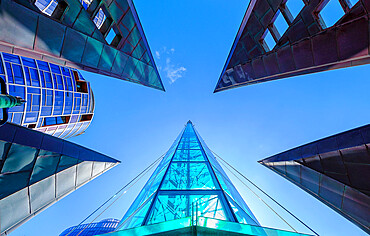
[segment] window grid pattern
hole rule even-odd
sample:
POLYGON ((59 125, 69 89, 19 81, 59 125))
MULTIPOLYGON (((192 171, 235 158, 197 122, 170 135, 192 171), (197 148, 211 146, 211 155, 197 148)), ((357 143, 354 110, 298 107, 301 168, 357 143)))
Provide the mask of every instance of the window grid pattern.
POLYGON ((208 155, 209 150, 201 140, 195 130, 191 122, 188 122, 184 130, 176 140, 148 181, 140 193, 122 219, 118 228, 120 230, 133 228, 145 225, 149 225, 192 216, 195 211, 198 216, 203 217, 255 225, 259 224, 239 194, 213 156, 208 155))
POLYGON ((9 95, 21 97, 26 100, 25 104, 18 106, 9 109, 9 122, 27 127, 31 127, 39 131, 47 133, 57 137, 66 138, 83 133, 85 129, 89 126, 91 120, 81 121, 81 116, 85 114, 93 114, 94 109, 92 92, 87 81, 87 93, 77 91, 76 80, 85 81, 80 73, 72 73, 71 68, 59 66, 54 64, 6 53, 0 51, 0 78, 6 82, 9 95), (67 123, 44 126, 44 119, 48 119, 52 117, 61 118, 66 116, 69 118, 67 123))
POLYGON ((101 221, 96 223, 87 224, 83 224, 78 226, 74 226, 69 228, 62 232, 59 236, 77 236, 77 235, 81 236, 85 236, 98 235, 111 232, 115 230, 118 225, 119 221, 120 220, 112 219, 105 219, 101 221))

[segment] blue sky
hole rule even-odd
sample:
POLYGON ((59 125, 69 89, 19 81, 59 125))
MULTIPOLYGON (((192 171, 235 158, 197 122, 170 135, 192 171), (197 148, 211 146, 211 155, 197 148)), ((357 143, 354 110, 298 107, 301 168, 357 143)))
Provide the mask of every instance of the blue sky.
MULTIPOLYGON (((249 86, 212 94, 248 4, 245 0, 160 1, 134 0, 142 24, 167 91, 163 92, 108 77, 83 72, 84 77, 91 82, 96 101, 95 118, 85 134, 70 140, 106 154, 122 161, 120 165, 66 197, 14 231, 13 236, 34 235, 46 236, 57 235, 70 226, 77 224, 108 198, 167 150, 186 123, 190 119, 209 147, 252 180, 321 235, 367 235, 354 225, 296 186, 261 165, 257 161, 288 149, 368 123, 370 116, 369 103, 370 95, 368 91, 370 66, 362 66, 307 75, 249 86)), ((239 181, 229 174, 235 185, 263 226, 288 229, 283 223, 242 185, 239 181)), ((119 200, 99 218, 121 218, 149 176, 145 176, 119 200)), ((292 219, 287 218, 299 231, 309 232, 292 219)))

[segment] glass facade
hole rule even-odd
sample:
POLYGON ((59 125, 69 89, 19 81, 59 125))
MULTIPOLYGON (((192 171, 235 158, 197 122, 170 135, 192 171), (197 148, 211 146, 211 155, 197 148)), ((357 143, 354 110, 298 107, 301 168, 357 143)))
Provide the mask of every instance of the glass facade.
POLYGON ((24 105, 18 106, 9 109, 9 122, 17 124, 43 132, 61 138, 66 138, 78 135, 84 132, 89 125, 92 119, 94 110, 94 99, 90 85, 77 70, 66 67, 59 66, 54 64, 2 52, 0 52, 0 78, 6 82, 8 93, 14 96, 19 96, 27 101, 24 105))
POLYGON ((91 236, 108 233, 114 231, 116 228, 119 222, 119 220, 115 219, 105 219, 97 223, 85 224, 83 224, 78 226, 74 226, 69 228, 62 232, 59 236, 91 236))
POLYGON ((0 235, 7 235, 14 229, 54 203, 96 177, 118 164, 117 160, 83 147, 61 139, 17 125, 11 123, 7 123, 0 128, 0 235))
POLYGON ((195 214, 199 217, 210 218, 220 220, 259 226, 258 222, 208 148, 195 130, 190 120, 186 126, 167 153, 142 190, 122 219, 117 230, 127 229, 190 217, 195 214))

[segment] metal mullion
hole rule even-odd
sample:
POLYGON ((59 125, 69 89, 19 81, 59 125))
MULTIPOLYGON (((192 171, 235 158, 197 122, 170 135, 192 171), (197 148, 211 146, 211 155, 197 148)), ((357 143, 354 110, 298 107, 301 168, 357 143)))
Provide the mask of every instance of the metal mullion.
POLYGON ((6 81, 5 81, 7 89, 7 94, 9 90, 9 82, 8 78, 7 71, 4 58, 3 59, 3 55, 1 51, 0 53, 0 57, 2 66, 3 66, 5 78, 6 81))
MULTIPOLYGON (((222 187, 213 169, 214 168, 211 168, 211 172, 216 180, 220 188, 221 194, 221 195, 219 195, 221 203, 223 206, 225 210, 226 215, 227 214, 231 214, 231 215, 234 220, 234 222, 238 222, 237 218, 230 204, 227 199, 222 187), (228 207, 224 207, 226 204, 227 206, 228 207), (220 196, 222 195, 222 197, 220 196)), ((203 144, 201 143, 199 138, 197 132, 195 132, 194 128, 193 128, 195 135, 199 143, 203 150, 202 151, 206 158, 210 165, 210 163, 208 157, 204 150, 203 144)))
MULTIPOLYGON (((38 74, 39 80, 40 87, 39 85, 40 93, 40 102, 38 115, 36 123, 36 128, 38 128, 37 126, 39 122, 39 120, 41 116, 42 105, 42 101, 43 95, 42 97, 44 90, 43 92, 41 77, 42 79, 40 72, 37 62, 35 60, 36 69, 38 74)), ((31 80, 31 86, 32 84, 32 78, 31 80)), ((45 92, 45 98, 46 96, 46 90, 45 92)), ((31 79, 31 74, 30 77, 31 79)))
POLYGON ((143 225, 147 224, 148 219, 149 215, 151 212, 155 201, 158 197, 159 192, 164 190, 160 190, 164 180, 169 170, 169 166, 170 167, 174 156, 176 152, 182 138, 186 129, 186 126, 185 128, 182 132, 181 137, 178 141, 176 148, 169 163, 168 164, 167 168, 160 183, 151 203, 141 225, 143 226, 143 225))
POLYGON ((221 193, 223 191, 221 190, 220 190, 202 189, 195 190, 183 189, 173 189, 171 190, 160 190, 160 193, 157 195, 217 195, 221 193))
MULTIPOLYGON (((48 66, 51 77, 52 91, 53 96, 52 103, 52 109, 51 116, 54 116, 55 104, 55 99, 56 101, 55 97, 56 93, 55 95, 55 89, 57 88, 54 88, 53 73, 51 70, 50 64, 47 62, 46 62, 48 66)), ((45 84, 46 86, 46 82, 45 80, 45 84)), ((45 79, 45 76, 44 77, 45 79)))
MULTIPOLYGON (((23 99, 27 100, 28 96, 27 86, 26 81, 26 77, 24 69, 23 63, 20 56, 18 56, 18 57, 20 61, 21 69, 22 67, 23 79, 24 84, 23 86, 25 89, 25 98, 23 99)), ((24 105, 24 108, 21 124, 19 125, 23 126, 27 112, 27 105, 24 105)), ((11 66, 12 71, 14 80, 15 83, 15 79, 13 71, 13 67, 11 66)), ((31 109, 32 107, 32 102, 31 104, 31 109)), ((13 64, 12 62, 11 65, 13 64)))

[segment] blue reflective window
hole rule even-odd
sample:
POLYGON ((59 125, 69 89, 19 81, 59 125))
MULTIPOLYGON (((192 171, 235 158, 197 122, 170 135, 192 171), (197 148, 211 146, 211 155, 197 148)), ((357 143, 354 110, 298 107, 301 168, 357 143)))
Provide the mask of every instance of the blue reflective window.
POLYGON ((16 84, 22 84, 23 86, 24 82, 22 68, 20 65, 12 64, 14 79, 16 84))
POLYGON ((22 115, 24 114, 20 113, 13 113, 13 115, 12 122, 17 124, 21 124, 22 120, 22 115))
POLYGON ((42 107, 41 112, 41 116, 47 116, 51 115, 52 109, 52 107, 42 107))
POLYGON ((69 69, 64 67, 60 67, 63 75, 66 76, 70 76, 70 74, 69 69))
POLYGON ((36 69, 32 69, 31 67, 30 71, 31 81, 32 86, 35 86, 39 87, 40 86, 39 77, 38 73, 36 69))
POLYGON ((36 68, 36 64, 34 60, 30 58, 22 57, 22 61, 24 66, 27 66, 32 68, 36 68))
POLYGON ((25 119, 25 121, 23 122, 28 123, 33 123, 37 121, 37 119, 38 113, 36 112, 26 112, 25 119))
POLYGON ((52 72, 54 73, 61 74, 60 69, 60 67, 54 64, 49 64, 52 72))
POLYGON ((31 79, 29 71, 27 67, 24 67, 26 79, 26 83, 29 87, 31 84, 31 79))
POLYGON ((69 92, 66 92, 65 95, 65 101, 64 114, 71 114, 72 112, 73 97, 73 93, 69 92))
POLYGON ((71 77, 68 77, 64 76, 63 79, 64 77, 64 82, 66 90, 73 91, 73 87, 71 79, 71 77))
POLYGON ((12 71, 10 63, 5 63, 7 72, 8 78, 9 83, 14 83, 14 80, 12 71))
POLYGON ((54 88, 62 90, 64 89, 63 86, 62 76, 61 75, 53 74, 53 76, 54 88))
POLYGON ((37 94, 41 94, 41 90, 38 88, 34 88, 28 87, 27 90, 28 93, 37 94))
POLYGON ((45 63, 47 62, 37 60, 37 64, 39 68, 40 69, 46 71, 50 71, 48 64, 49 63, 45 63))
POLYGON ((5 74, 3 68, 1 57, 0 58, 0 74, 5 74))
POLYGON ((20 64, 20 61, 18 56, 16 55, 5 53, 3 53, 4 60, 8 62, 16 63, 20 64))
POLYGON ((73 115, 70 120, 70 123, 76 123, 78 121, 79 115, 73 115))
POLYGON ((80 106, 81 100, 81 98, 80 97, 76 97, 76 93, 75 95, 74 106, 74 110, 73 112, 74 114, 78 114, 80 110, 81 104, 80 106))
POLYGON ((64 102, 64 92, 60 91, 55 91, 55 100, 54 111, 54 115, 61 115, 62 113, 64 102))
POLYGON ((52 81, 51 73, 49 72, 43 72, 43 75, 45 83, 44 87, 49 88, 53 88, 52 81))

